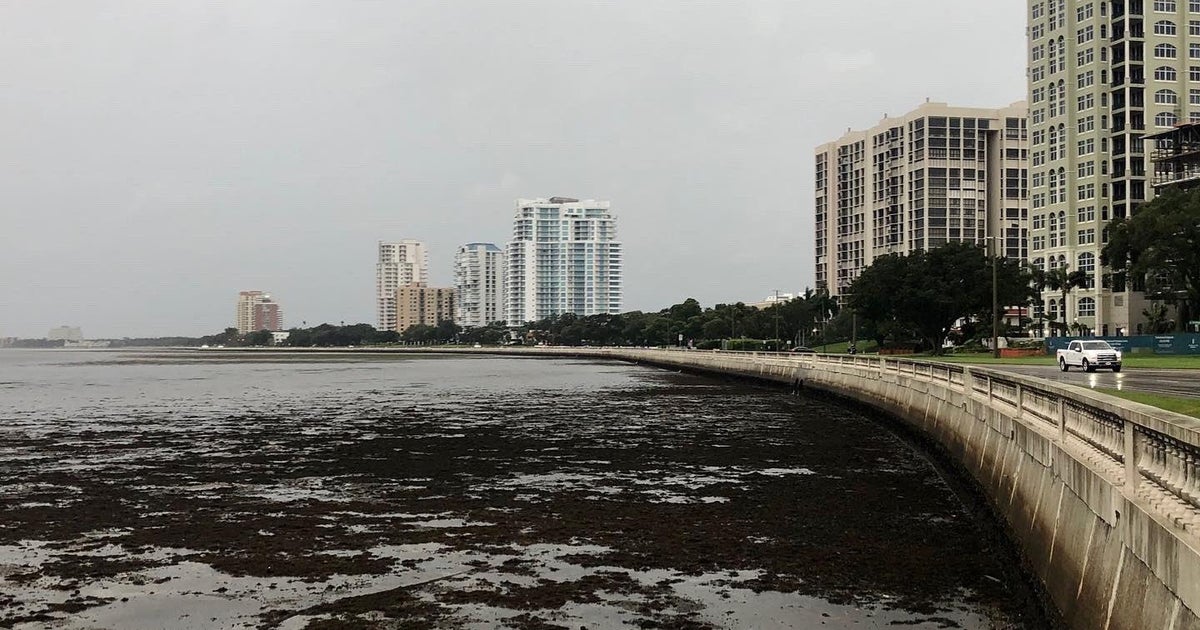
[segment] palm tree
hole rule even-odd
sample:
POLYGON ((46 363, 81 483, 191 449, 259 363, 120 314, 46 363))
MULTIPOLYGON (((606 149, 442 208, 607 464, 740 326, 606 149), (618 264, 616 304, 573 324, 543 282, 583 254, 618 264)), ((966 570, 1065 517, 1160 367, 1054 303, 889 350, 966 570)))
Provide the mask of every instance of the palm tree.
POLYGON ((1045 268, 1040 263, 1028 266, 1032 280, 1031 285, 1036 292, 1038 304, 1036 310, 1039 336, 1044 336, 1044 328, 1043 323, 1045 306, 1042 295, 1046 288, 1047 284, 1047 274, 1045 268))
POLYGON ((1062 296, 1062 321, 1064 330, 1069 330, 1068 326, 1071 320, 1068 314, 1068 297, 1073 288, 1087 288, 1090 283, 1090 275, 1083 271, 1069 272, 1069 263, 1054 268, 1045 273, 1045 287, 1051 290, 1060 292, 1062 296))
POLYGON ((1161 303, 1156 301, 1151 303, 1142 313, 1146 320, 1146 324, 1147 328, 1151 334, 1160 334, 1163 330, 1168 314, 1166 306, 1161 303))

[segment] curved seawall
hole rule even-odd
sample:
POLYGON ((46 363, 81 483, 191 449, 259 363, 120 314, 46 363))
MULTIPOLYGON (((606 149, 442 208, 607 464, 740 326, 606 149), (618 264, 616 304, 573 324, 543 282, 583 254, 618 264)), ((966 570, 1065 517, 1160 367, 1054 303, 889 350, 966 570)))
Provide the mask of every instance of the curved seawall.
POLYGON ((859 401, 895 416, 937 444, 976 479, 1022 551, 1029 569, 1040 578, 1053 602, 1071 628, 1200 630, 1200 483, 1200 420, 1054 383, 995 370, 887 358, 627 349, 549 349, 512 353, 604 357, 815 388, 859 401))

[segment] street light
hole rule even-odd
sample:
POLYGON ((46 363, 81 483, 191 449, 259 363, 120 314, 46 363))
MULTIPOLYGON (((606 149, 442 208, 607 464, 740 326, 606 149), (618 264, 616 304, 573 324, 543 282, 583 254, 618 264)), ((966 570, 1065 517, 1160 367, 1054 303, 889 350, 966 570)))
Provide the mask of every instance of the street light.
POLYGON ((780 289, 773 289, 775 297, 774 303, 775 319, 775 326, 774 339, 775 351, 779 350, 778 343, 779 345, 779 326, 780 308, 779 297, 780 289))
MULTIPOLYGON (((990 246, 988 252, 991 258, 992 276, 992 350, 993 358, 1000 358, 1000 350, 998 345, 999 331, 999 311, 998 294, 997 263, 999 256, 999 240, 1003 235, 991 235, 984 238, 995 245, 996 255, 991 255, 990 246)), ((1011 224, 1006 227, 1018 228, 1019 226, 1015 224, 1011 224)))

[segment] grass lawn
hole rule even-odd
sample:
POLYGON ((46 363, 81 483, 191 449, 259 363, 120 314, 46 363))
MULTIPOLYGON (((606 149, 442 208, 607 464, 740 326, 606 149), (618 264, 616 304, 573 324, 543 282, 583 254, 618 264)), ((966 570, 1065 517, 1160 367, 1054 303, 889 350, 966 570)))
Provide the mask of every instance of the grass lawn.
MULTIPOLYGON (((1123 367, 1133 369, 1143 368, 1172 369, 1200 369, 1200 355, 1166 355, 1128 354, 1123 357, 1123 367)), ((997 359, 987 354, 953 354, 936 357, 925 355, 916 355, 907 358, 931 360, 959 363, 982 364, 1035 365, 1055 365, 1054 356, 1041 356, 997 359)))
POLYGON ((1184 398, 1103 388, 1096 388, 1096 391, 1132 401, 1153 406, 1170 411, 1194 417, 1200 418, 1200 399, 1192 398, 1184 398))

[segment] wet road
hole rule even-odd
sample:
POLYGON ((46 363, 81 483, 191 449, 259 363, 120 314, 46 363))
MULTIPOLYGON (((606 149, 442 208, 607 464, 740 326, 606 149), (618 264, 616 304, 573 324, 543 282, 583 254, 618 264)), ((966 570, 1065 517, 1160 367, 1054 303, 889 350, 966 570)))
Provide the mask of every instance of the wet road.
POLYGON ((1200 398, 1200 370, 1176 369, 1127 369, 1115 374, 1108 370, 1089 373, 1076 369, 1064 373, 1056 366, 1002 365, 1004 366, 987 365, 979 367, 997 368, 1017 373, 1094 389, 1114 389, 1164 395, 1200 398))

